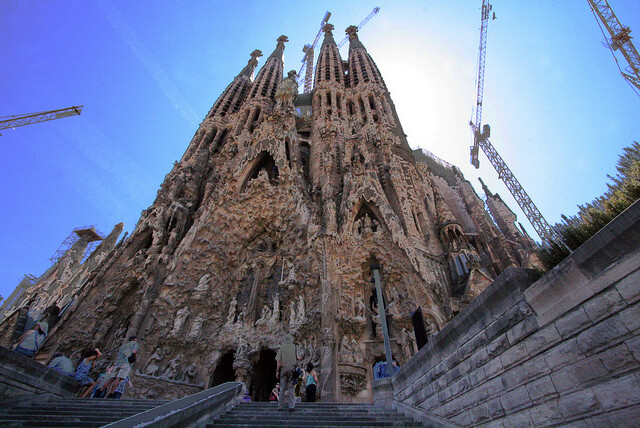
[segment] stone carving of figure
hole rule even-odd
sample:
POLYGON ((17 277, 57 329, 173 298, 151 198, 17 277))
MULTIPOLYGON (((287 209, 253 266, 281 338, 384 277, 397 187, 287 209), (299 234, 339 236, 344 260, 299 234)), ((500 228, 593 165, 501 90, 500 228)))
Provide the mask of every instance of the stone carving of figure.
POLYGON ((351 363, 353 362, 354 353, 354 349, 352 349, 352 344, 349 340, 345 334, 341 340, 341 352, 340 350, 341 361, 351 363))
POLYGON ((201 298, 206 295, 208 291, 211 278, 211 275, 207 273, 202 276, 194 290, 194 297, 197 298, 201 298))
POLYGON ((414 350, 414 342, 410 332, 405 328, 402 329, 401 342, 402 349, 405 357, 405 362, 409 360, 413 356, 414 350))
POLYGON ((296 323, 296 320, 295 303, 293 300, 290 304, 290 315, 289 324, 292 328, 296 323))
POLYGON ((262 326, 266 325, 269 320, 271 316, 271 311, 268 305, 265 304, 262 309, 260 318, 256 321, 255 325, 258 326, 262 326))
POLYGON ((170 361, 167 367, 163 373, 160 377, 164 379, 175 379, 175 378, 178 374, 180 366, 180 356, 176 356, 175 358, 170 361))
POLYGON ((293 108, 293 103, 296 96, 298 92, 297 74, 295 70, 290 70, 288 75, 278 86, 276 90, 275 96, 276 100, 276 107, 289 107, 293 108))
POLYGON ((299 295, 298 304, 298 310, 297 317, 298 323, 302 323, 305 317, 305 305, 304 298, 302 294, 299 295))
POLYGON ((366 309, 362 295, 362 293, 358 292, 356 296, 355 303, 355 315, 356 319, 363 320, 365 319, 365 313, 366 309))
POLYGON ((242 325, 244 321, 244 308, 243 308, 238 315, 236 322, 237 325, 242 325))
POLYGON ((192 325, 187 337, 191 339, 197 338, 200 334, 201 328, 203 323, 205 319, 199 314, 198 314, 195 319, 192 325))
POLYGON ((227 319, 226 323, 230 325, 234 323, 236 315, 237 303, 238 303, 235 297, 234 297, 230 303, 230 305, 227 319))
POLYGON ((145 375, 153 376, 157 376, 160 368, 159 364, 163 359, 162 352, 161 348, 157 348, 152 355, 148 360, 147 365, 144 372, 145 375))
POLYGON ((178 310, 174 319, 174 324, 172 329, 169 334, 171 336, 175 336, 179 334, 187 318, 190 314, 189 310, 187 306, 186 306, 179 310, 178 310))
POLYGON ((277 293, 274 297, 273 306, 273 311, 271 317, 268 322, 269 327, 272 328, 278 324, 280 320, 280 303, 279 296, 277 293))
POLYGON ((191 363, 187 368, 183 374, 182 379, 182 381, 192 384, 194 384, 196 380, 197 374, 197 367, 195 363, 191 363))

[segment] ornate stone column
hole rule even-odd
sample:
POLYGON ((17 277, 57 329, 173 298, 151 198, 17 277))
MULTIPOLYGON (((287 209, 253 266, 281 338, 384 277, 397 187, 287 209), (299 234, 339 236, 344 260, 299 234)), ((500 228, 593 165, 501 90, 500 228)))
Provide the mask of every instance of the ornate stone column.
POLYGON ((327 250, 326 252, 327 241, 331 242, 330 236, 325 235, 320 238, 322 262, 321 295, 321 332, 320 336, 321 348, 321 359, 320 393, 321 401, 326 402, 330 402, 335 401, 336 397, 335 348, 335 338, 333 321, 334 317, 333 311, 331 287, 327 272, 327 250))

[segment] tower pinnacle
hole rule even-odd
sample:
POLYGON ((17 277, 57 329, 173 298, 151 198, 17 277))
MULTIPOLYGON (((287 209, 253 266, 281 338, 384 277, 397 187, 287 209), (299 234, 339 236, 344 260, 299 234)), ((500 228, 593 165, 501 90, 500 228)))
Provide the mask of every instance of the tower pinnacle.
POLYGON ((254 50, 250 55, 251 57, 244 69, 240 72, 238 76, 246 76, 252 79, 255 69, 258 64, 258 58, 263 56, 262 51, 258 50, 254 50))
POLYGON ((359 40, 357 33, 358 31, 358 27, 354 25, 350 25, 345 31, 345 32, 349 37, 349 51, 359 48, 366 50, 364 46, 359 40))
POLYGON ((288 42, 289 41, 287 36, 283 35, 281 35, 277 40, 277 45, 275 49, 269 58, 270 58, 274 57, 279 59, 284 62, 284 51, 285 47, 284 43, 288 42))

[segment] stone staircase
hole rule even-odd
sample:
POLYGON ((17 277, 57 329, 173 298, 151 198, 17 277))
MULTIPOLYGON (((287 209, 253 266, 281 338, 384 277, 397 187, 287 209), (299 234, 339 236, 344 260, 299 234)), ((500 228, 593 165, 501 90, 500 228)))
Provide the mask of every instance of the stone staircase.
POLYGON ((323 427, 348 427, 352 428, 391 427, 424 427, 421 423, 412 420, 394 410, 381 408, 368 404, 320 403, 298 403, 294 412, 288 412, 286 408, 281 412, 277 411, 277 403, 241 403, 227 413, 222 415, 207 425, 208 428, 223 427, 298 427, 302 428, 323 427))
POLYGON ((18 402, 8 406, 1 406, 0 411, 0 426, 5 427, 99 427, 148 410, 167 403, 167 401, 157 400, 131 400, 63 398, 61 399, 53 399, 48 402, 18 402))

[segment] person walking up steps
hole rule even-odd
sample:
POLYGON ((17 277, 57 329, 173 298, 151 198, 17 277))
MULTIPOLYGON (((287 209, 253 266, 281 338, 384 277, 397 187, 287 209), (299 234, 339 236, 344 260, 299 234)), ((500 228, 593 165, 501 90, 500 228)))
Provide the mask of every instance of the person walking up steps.
POLYGON ((299 370, 296 366, 297 362, 296 353, 296 347, 294 343, 294 339, 292 335, 288 333, 284 337, 283 343, 277 353, 276 358, 278 371, 276 377, 280 382, 280 399, 278 403, 278 410, 282 412, 284 403, 288 401, 288 410, 293 413, 295 406, 295 394, 294 389, 298 379, 299 374, 299 370))
POLYGON ((307 363, 305 379, 306 381, 306 402, 315 402, 316 398, 316 392, 318 380, 317 375, 311 362, 307 363))

